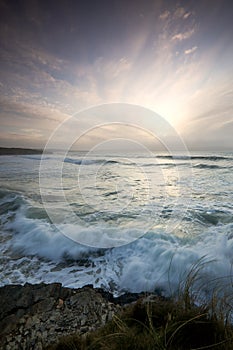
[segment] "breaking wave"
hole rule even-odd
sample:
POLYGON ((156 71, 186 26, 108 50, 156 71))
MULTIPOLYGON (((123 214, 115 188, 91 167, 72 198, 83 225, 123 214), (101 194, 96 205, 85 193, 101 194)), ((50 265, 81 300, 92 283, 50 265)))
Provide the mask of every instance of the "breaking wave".
MULTIPOLYGON (((109 249, 98 249, 79 244, 68 238, 56 229, 46 216, 42 207, 33 207, 31 203, 17 193, 1 192, 0 200, 1 218, 1 226, 4 231, 2 246, 2 275, 1 284, 47 281, 61 281, 65 286, 79 287, 87 283, 91 283, 98 287, 103 287, 117 294, 124 291, 139 292, 143 290, 151 291, 159 287, 167 293, 170 289, 175 290, 179 285, 185 274, 191 267, 195 263, 204 256, 207 261, 213 261, 205 266, 202 272, 208 290, 208 281, 219 279, 227 285, 231 278, 233 260, 232 256, 233 246, 233 217, 231 212, 205 212, 189 211, 187 215, 193 220, 200 220, 203 225, 203 231, 200 235, 193 237, 179 237, 168 233, 162 228, 153 228, 140 238, 129 244, 109 249), (11 269, 18 272, 7 273, 11 269), (10 259, 6 258, 10 251, 10 259)), ((89 235, 93 239, 102 240, 102 244, 115 235, 120 228, 116 225, 100 222, 95 225, 60 224, 63 231, 67 229, 77 231, 82 235, 89 235)), ((136 228, 125 228, 122 232, 122 241, 135 234, 136 228)))

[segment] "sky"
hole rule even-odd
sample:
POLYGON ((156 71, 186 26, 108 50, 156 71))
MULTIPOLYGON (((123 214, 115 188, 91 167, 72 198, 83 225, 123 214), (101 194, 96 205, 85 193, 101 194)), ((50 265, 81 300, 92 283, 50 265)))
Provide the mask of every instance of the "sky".
POLYGON ((41 148, 45 146, 54 131, 65 123, 64 133, 60 131, 57 145, 65 143, 71 131, 65 121, 76 116, 75 126, 79 131, 84 130, 88 137, 79 140, 80 149, 94 146, 91 140, 96 139, 97 143, 112 138, 131 138, 146 145, 151 142, 150 131, 159 128, 156 118, 148 117, 147 109, 160 116, 179 135, 190 150, 233 151, 233 0, 188 0, 184 1, 158 0, 85 0, 48 1, 38 0, 0 0, 0 14, 1 18, 0 31, 0 146, 41 148), (141 117, 141 126, 145 126, 149 130, 141 132, 143 128, 121 127, 113 122, 137 123, 141 117), (128 116, 127 105, 138 105, 140 117, 128 116), (115 107, 117 103, 126 105, 125 116, 116 116, 115 107), (95 106, 108 106, 102 109, 102 114, 95 112, 95 106), (77 113, 86 109, 91 112, 81 116, 77 113), (113 104, 113 118, 109 104, 113 104), (87 126, 93 130, 86 132, 87 126), (101 127, 102 123, 109 124, 101 127))

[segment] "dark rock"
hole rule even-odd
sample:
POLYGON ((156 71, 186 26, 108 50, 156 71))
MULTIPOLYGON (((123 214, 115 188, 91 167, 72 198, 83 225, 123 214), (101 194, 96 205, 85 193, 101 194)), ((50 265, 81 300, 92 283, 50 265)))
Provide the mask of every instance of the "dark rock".
POLYGON ((44 151, 39 149, 35 149, 17 148, 12 148, 0 147, 0 155, 25 155, 42 154, 43 152, 44 151))
POLYGON ((0 288, 0 297, 1 301, 0 316, 0 349, 30 349, 43 348, 49 344, 57 341, 59 337, 78 332, 81 334, 94 330, 111 320, 114 315, 122 310, 122 305, 128 304, 135 301, 146 294, 135 294, 127 293, 115 299, 112 294, 101 289, 94 289, 92 285, 77 289, 65 288, 59 283, 46 284, 42 283, 37 285, 25 284, 24 286, 18 285, 10 285, 0 288))
POLYGON ((140 298, 142 298, 146 296, 146 293, 126 293, 122 295, 113 299, 114 304, 115 303, 123 306, 124 305, 132 303, 136 301, 140 298))
POLYGON ((19 349, 18 343, 20 338, 20 349, 34 349, 36 343, 40 347, 56 341, 58 337, 72 333, 77 332, 83 333, 101 326, 107 318, 106 313, 110 312, 111 316, 120 310, 120 307, 112 304, 97 291, 92 286, 88 286, 78 289, 63 288, 61 284, 55 283, 47 285, 42 283, 37 285, 25 284, 24 286, 18 285, 11 285, 0 288, 1 307, 0 312, 0 349, 19 349))

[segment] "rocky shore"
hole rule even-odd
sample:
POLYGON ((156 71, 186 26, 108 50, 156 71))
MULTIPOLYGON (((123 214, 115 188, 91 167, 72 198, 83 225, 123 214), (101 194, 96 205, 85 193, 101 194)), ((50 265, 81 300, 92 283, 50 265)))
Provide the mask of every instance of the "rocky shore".
POLYGON ((0 156, 3 155, 33 155, 42 154, 43 152, 43 150, 41 149, 36 149, 18 148, 12 148, 0 147, 0 156))
POLYGON ((27 349, 39 350, 44 348, 48 345, 57 341, 60 337, 77 332, 83 334, 96 329, 102 326, 113 317, 113 315, 121 311, 124 305, 137 299, 141 295, 133 294, 127 294, 118 298, 114 298, 111 294, 99 289, 95 289, 91 286, 86 286, 79 289, 64 288, 60 283, 54 283, 47 285, 43 283, 37 285, 25 284, 24 286, 18 285, 8 285, 0 288, 0 349, 2 350, 27 349))

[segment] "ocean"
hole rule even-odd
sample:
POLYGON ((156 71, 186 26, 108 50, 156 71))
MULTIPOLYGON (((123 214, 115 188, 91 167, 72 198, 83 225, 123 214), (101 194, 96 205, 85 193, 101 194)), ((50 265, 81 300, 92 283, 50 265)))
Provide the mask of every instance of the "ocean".
POLYGON ((125 292, 158 291, 166 295, 177 292, 193 268, 199 269, 198 288, 205 294, 218 290, 225 292, 232 289, 233 271, 233 153, 194 153, 189 156, 177 152, 176 156, 163 153, 146 154, 132 153, 115 153, 85 154, 85 152, 71 152, 65 155, 58 151, 42 155, 0 156, 0 250, 0 285, 12 284, 61 282, 66 287, 80 287, 88 284, 106 289, 117 296, 125 292))

